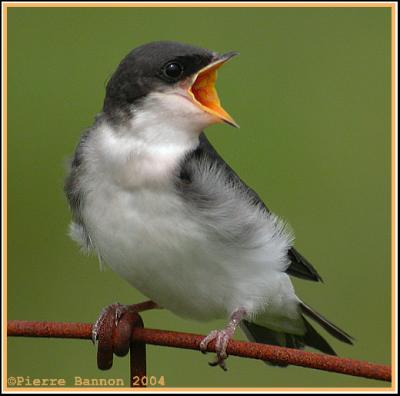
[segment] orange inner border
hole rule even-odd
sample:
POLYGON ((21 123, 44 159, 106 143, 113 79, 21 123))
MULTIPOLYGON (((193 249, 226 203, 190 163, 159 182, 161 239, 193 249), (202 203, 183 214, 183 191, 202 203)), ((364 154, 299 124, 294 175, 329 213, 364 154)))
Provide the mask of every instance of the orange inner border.
MULTIPOLYGON (((31 8, 46 7, 50 8, 57 7, 71 8, 82 7, 90 7, 97 8, 110 7, 114 8, 125 7, 163 8, 168 7, 197 7, 212 8, 216 7, 239 8, 298 7, 302 8, 313 7, 338 7, 342 8, 355 7, 365 8, 376 7, 386 7, 391 9, 392 16, 391 21, 392 28, 391 65, 392 98, 391 109, 392 113, 391 126, 391 173, 391 215, 392 247, 391 252, 392 276, 392 386, 379 388, 253 388, 148 388, 137 390, 133 388, 69 388, 65 387, 59 388, 23 388, 9 387, 2 383, 3 390, 7 392, 63 392, 68 391, 84 393, 89 392, 137 391, 144 392, 172 392, 209 391, 220 392, 224 391, 235 392, 258 392, 262 391, 275 392, 293 391, 300 392, 317 393, 323 391, 334 391, 350 393, 361 392, 375 393, 380 392, 390 393, 397 389, 397 347, 396 343, 397 339, 397 282, 396 257, 397 251, 396 246, 397 194, 397 138, 396 134, 397 126, 397 108, 396 104, 397 96, 397 50, 397 2, 374 2, 334 3, 327 2, 317 3, 298 2, 292 3, 253 3, 249 2, 233 3, 226 2, 214 3, 187 3, 183 2, 175 3, 98 3, 94 2, 66 3, 43 2, 31 3, 2 2, 3 85, 2 94, 3 98, 7 98, 7 9, 23 7, 31 8)), ((3 245, 2 260, 5 265, 2 266, 3 272, 2 282, 3 290, 3 337, 2 341, 4 353, 4 363, 7 363, 7 285, 5 280, 7 276, 7 128, 7 103, 4 99, 3 104, 2 165, 3 211, 3 245)), ((3 364, 3 379, 7 379, 7 366, 3 364)))

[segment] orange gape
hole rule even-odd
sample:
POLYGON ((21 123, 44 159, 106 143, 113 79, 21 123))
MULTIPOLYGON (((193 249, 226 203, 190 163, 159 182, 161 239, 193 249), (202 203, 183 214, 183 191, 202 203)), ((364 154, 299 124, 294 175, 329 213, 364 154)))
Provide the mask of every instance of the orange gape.
POLYGON ((204 110, 216 116, 222 120, 234 126, 238 126, 231 116, 221 107, 220 101, 215 86, 217 78, 217 69, 225 62, 217 62, 206 67, 199 72, 189 90, 189 93, 198 105, 204 110))

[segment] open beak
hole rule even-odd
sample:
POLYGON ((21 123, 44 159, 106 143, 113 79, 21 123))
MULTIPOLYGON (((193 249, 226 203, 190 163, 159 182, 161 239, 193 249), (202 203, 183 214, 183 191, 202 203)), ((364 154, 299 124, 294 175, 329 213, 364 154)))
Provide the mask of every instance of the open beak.
POLYGON ((193 101, 203 110, 217 117, 221 120, 235 127, 239 127, 232 117, 222 108, 215 86, 217 78, 217 70, 225 63, 239 53, 235 52, 230 52, 220 56, 195 74, 188 90, 188 92, 193 101))

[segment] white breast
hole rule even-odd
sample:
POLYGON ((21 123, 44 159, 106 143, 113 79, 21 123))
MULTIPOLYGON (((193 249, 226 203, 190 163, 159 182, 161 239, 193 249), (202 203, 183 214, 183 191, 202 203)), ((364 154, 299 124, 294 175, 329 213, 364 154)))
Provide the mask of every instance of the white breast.
MULTIPOLYGON (((176 144, 172 143, 149 144, 141 139, 116 135, 106 128, 97 134, 90 146, 91 161, 85 181, 86 195, 83 217, 94 246, 107 264, 141 292, 161 305, 179 315, 204 320, 225 317, 239 307, 243 307, 252 315, 271 307, 271 313, 284 311, 295 317, 297 313, 297 300, 288 276, 284 274, 272 258, 278 252, 271 251, 271 263, 265 255, 270 254, 263 249, 255 251, 232 247, 227 249, 211 238, 204 227, 188 209, 175 191, 173 181, 174 170, 187 152, 197 145, 197 139, 186 139, 185 143, 176 144)), ((265 232, 272 238, 271 230, 265 228, 265 232)), ((266 246, 274 246, 270 240, 266 246)))

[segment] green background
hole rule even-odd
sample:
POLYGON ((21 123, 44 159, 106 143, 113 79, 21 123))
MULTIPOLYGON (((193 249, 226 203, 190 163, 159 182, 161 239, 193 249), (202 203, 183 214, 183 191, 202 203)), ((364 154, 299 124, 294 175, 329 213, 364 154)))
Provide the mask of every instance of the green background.
MULTIPOLYGON (((109 270, 100 273, 97 258, 84 256, 66 234, 70 216, 63 192, 65 165, 83 130, 90 126, 96 113, 101 109, 106 81, 124 55, 134 47, 146 42, 163 39, 177 40, 221 51, 238 50, 241 54, 221 70, 218 85, 224 106, 242 127, 237 130, 224 125, 208 128, 208 136, 222 155, 250 186, 255 188, 271 209, 290 223, 296 234, 296 246, 318 269, 324 279, 324 284, 294 280, 298 295, 356 338, 355 347, 340 343, 322 331, 341 356, 390 364, 390 49, 390 10, 386 8, 176 8, 169 9, 106 8, 15 8, 8 11, 8 319, 93 322, 103 306, 113 302, 134 303, 145 298, 109 270)), ((230 357, 227 374, 206 364, 214 356, 192 351, 148 346, 148 375, 164 376, 168 386, 207 387, 388 386, 386 383, 296 367, 284 369, 267 367, 259 361, 230 357)), ((13 338, 8 343, 8 375, 46 378, 65 377, 69 386, 74 376, 94 378, 124 378, 128 386, 128 358, 115 358, 112 370, 104 372, 97 371, 95 349, 89 341, 13 338)), ((205 334, 224 325, 224 321, 199 323, 179 318, 165 311, 143 313, 145 326, 205 334)))

